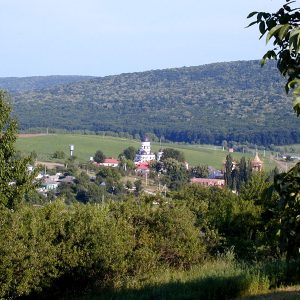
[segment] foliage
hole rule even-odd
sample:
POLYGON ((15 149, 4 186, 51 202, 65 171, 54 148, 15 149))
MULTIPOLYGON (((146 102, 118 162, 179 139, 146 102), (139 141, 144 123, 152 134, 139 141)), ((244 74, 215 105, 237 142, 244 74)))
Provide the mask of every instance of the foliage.
POLYGON ((191 177, 202 178, 208 178, 209 174, 208 166, 206 165, 197 165, 199 166, 192 167, 190 171, 190 173, 191 177))
POLYGON ((195 185, 187 186, 178 192, 173 194, 172 198, 188 206, 191 211, 196 215, 196 224, 200 229, 210 253, 222 252, 226 249, 233 247, 238 258, 249 260, 261 257, 268 257, 272 255, 277 255, 278 240, 274 234, 273 214, 270 214, 270 209, 273 209, 276 202, 276 197, 270 200, 264 200, 264 194, 271 184, 267 183, 258 176, 253 176, 250 183, 244 185, 242 195, 238 196, 227 189, 213 188, 207 188, 195 185), (255 191, 257 186, 258 192, 255 191))
POLYGON ((283 76, 287 76, 286 91, 288 92, 291 88, 295 88, 294 93, 294 109, 299 117, 300 113, 300 67, 299 53, 300 49, 300 21, 299 23, 300 12, 300 8, 294 8, 293 5, 296 1, 292 0, 286 0, 286 3, 275 13, 257 12, 253 12, 249 14, 248 18, 256 16, 256 21, 254 21, 248 26, 250 26, 258 23, 262 38, 266 33, 266 39, 267 43, 273 38, 273 49, 266 52, 262 60, 263 65, 267 59, 277 59, 277 68, 283 76))
POLYGON ((64 85, 77 82, 81 82, 93 78, 90 76, 36 76, 32 77, 21 77, 17 78, 17 77, 0 78, 0 88, 7 91, 11 93, 14 92, 21 92, 38 90, 51 88, 51 87, 64 85))
MULTIPOLYGON (((276 13, 256 12, 249 14, 249 18, 256 16, 256 20, 249 25, 259 24, 259 28, 263 37, 267 33, 266 42, 273 38, 273 42, 274 48, 266 53, 263 58, 263 63, 268 59, 273 58, 278 60, 277 67, 281 74, 288 77, 286 85, 286 92, 294 88, 294 109, 299 117, 300 113, 300 62, 299 58, 300 46, 300 24, 299 20, 300 12, 300 8, 293 8, 292 6, 296 1, 285 0, 286 2, 276 13)), ((276 175, 274 179, 274 187, 279 194, 280 198, 279 204, 274 214, 276 218, 277 223, 273 224, 274 228, 279 228, 278 234, 280 238, 280 242, 281 251, 286 254, 288 260, 299 257, 300 242, 299 211, 299 171, 300 166, 299 163, 288 172, 276 175)))
POLYGON ((96 182, 100 184, 105 185, 105 187, 106 191, 112 194, 118 194, 122 192, 123 192, 124 187, 123 183, 119 182, 122 176, 121 170, 116 168, 110 167, 100 167, 98 172, 96 176, 96 182))
POLYGON ((244 184, 248 182, 251 178, 252 174, 252 171, 251 160, 249 159, 247 164, 245 157, 244 156, 239 160, 241 161, 234 161, 231 155, 230 154, 226 156, 225 165, 224 176, 225 182, 228 188, 235 191, 240 191, 240 190, 244 184))
POLYGON ((76 184, 73 189, 73 193, 76 195, 76 199, 80 202, 85 203, 101 203, 105 197, 106 196, 106 192, 105 187, 101 186, 90 181, 90 179, 88 175, 84 172, 81 172, 76 178, 76 184))
POLYGON ((124 149, 122 154, 124 155, 126 159, 134 161, 135 157, 137 151, 136 148, 135 148, 131 146, 127 147, 129 148, 124 149))
POLYGON ((147 133, 153 132, 158 137, 167 140, 180 142, 214 144, 220 145, 225 140, 229 141, 249 142, 262 145, 296 143, 299 139, 299 122, 292 112, 288 110, 290 106, 289 101, 282 90, 283 81, 275 71, 275 64, 267 64, 265 68, 260 68, 258 61, 247 61, 243 62, 219 63, 193 67, 152 71, 112 76, 57 86, 47 89, 13 93, 13 100, 14 110, 20 121, 21 129, 44 127, 57 128, 67 131, 90 131, 101 135, 104 131, 113 133, 126 132, 132 136, 143 136, 147 133))
POLYGON ((101 299, 140 299, 144 300, 149 299, 172 299, 176 300, 187 299, 199 299, 218 300, 222 295, 222 299, 236 299, 248 295, 263 294, 268 291, 270 283, 265 273, 262 273, 259 266, 245 266, 234 261, 234 255, 229 250, 226 254, 220 255, 214 260, 209 260, 189 270, 180 272, 168 269, 160 270, 151 278, 145 282, 140 283, 139 288, 132 288, 128 287, 120 290, 107 290, 95 291, 83 297, 78 297, 78 300, 83 300, 88 299, 92 300, 101 299))
POLYGON ((162 161, 166 160, 170 158, 178 161, 179 162, 184 162, 185 160, 184 154, 180 151, 173 148, 166 148, 164 149, 163 150, 163 154, 161 158, 161 162, 162 161))
POLYGON ((142 190, 143 188, 142 184, 142 181, 143 180, 139 179, 135 181, 134 184, 135 190, 138 195, 142 190))
POLYGON ((278 214, 277 219, 280 225, 280 228, 278 232, 280 238, 280 242, 281 251, 286 254, 287 259, 289 260, 293 258, 299 258, 300 240, 300 207, 299 203, 300 199, 300 165, 299 163, 288 172, 279 174, 275 177, 274 182, 274 186, 280 196, 280 200, 278 210, 278 214))
POLYGON ((230 154, 226 156, 225 167, 225 172, 224 170, 225 175, 224 176, 226 185, 230 188, 233 188, 233 183, 232 172, 234 168, 232 156, 230 154))
POLYGON ((156 168, 159 173, 163 173, 161 179, 162 183, 167 185, 170 189, 174 190, 179 189, 187 183, 189 179, 187 170, 185 164, 179 162, 175 159, 171 158, 168 158, 160 162, 158 162, 153 166, 156 168))
POLYGON ((74 290, 96 285, 100 287, 111 286, 119 287, 138 278, 148 279, 158 268, 172 267, 176 269, 185 269, 201 261, 205 250, 205 246, 199 237, 198 230, 194 226, 194 218, 192 213, 184 207, 172 207, 165 205, 154 207, 149 199, 140 198, 138 202, 133 198, 100 206, 84 205, 78 205, 67 206, 60 200, 39 208, 25 206, 14 212, 2 207, 0 211, 0 297, 7 298, 14 298, 50 289, 52 297, 61 289, 69 288, 74 290))
POLYGON ((0 118, 0 181, 0 203, 8 208, 15 209, 23 202, 25 194, 33 189, 33 180, 36 172, 29 173, 28 166, 31 160, 31 157, 17 157, 16 154, 15 144, 17 132, 17 123, 11 116, 11 109, 7 102, 8 96, 4 92, 0 90, 0 109, 1 113, 0 118))
POLYGON ((101 150, 97 150, 94 155, 94 161, 98 163, 103 163, 105 159, 106 158, 104 154, 101 150))

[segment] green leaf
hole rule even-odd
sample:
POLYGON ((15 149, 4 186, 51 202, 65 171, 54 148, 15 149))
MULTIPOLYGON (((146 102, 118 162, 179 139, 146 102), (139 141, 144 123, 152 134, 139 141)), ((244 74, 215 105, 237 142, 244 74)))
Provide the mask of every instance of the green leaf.
POLYGON ((270 50, 266 52, 262 59, 260 63, 262 67, 266 62, 268 58, 269 59, 276 58, 276 54, 274 50, 270 50))
POLYGON ((265 13, 261 12, 257 14, 257 21, 261 21, 261 17, 262 18, 264 14, 265 13))
POLYGON ((288 83, 288 88, 293 88, 291 89, 295 88, 296 85, 300 83, 300 79, 295 79, 291 81, 288 83))
POLYGON ((256 21, 251 22, 248 26, 245 27, 248 28, 253 25, 259 23, 256 21))
POLYGON ((284 24, 286 25, 283 25, 281 29, 279 31, 278 38, 282 41, 283 39, 286 35, 291 26, 288 24, 284 24))
POLYGON ((294 49, 297 55, 300 49, 300 29, 296 29, 291 32, 289 40, 290 53, 291 55, 294 49))
POLYGON ((290 39, 291 39, 296 35, 300 33, 300 28, 298 27, 294 28, 290 33, 290 39))
POLYGON ((280 30, 284 25, 277 25, 273 27, 269 32, 266 38, 266 43, 268 43, 271 38, 276 34, 276 32, 280 30))
POLYGON ((253 11, 255 12, 251 12, 247 17, 248 18, 250 18, 257 14, 259 12, 253 11))
POLYGON ((261 23, 260 21, 259 29, 262 35, 266 32, 265 26, 265 22, 263 20, 261 23))

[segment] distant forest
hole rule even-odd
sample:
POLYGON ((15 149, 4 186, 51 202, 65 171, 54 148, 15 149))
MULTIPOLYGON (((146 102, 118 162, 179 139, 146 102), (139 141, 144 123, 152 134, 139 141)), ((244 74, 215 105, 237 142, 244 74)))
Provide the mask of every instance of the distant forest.
POLYGON ((260 145, 300 143, 300 121, 292 110, 292 100, 284 93, 284 80, 280 77, 274 63, 270 62, 262 69, 258 61, 237 61, 239 62, 219 63, 193 67, 188 67, 124 74, 99 78, 58 76, 22 78, 0 78, 0 86, 10 91, 15 114, 18 118, 22 130, 41 127, 98 132, 105 131, 122 132, 142 136, 146 133, 151 133, 166 140, 179 142, 221 144, 224 140, 244 143, 248 142, 260 145))

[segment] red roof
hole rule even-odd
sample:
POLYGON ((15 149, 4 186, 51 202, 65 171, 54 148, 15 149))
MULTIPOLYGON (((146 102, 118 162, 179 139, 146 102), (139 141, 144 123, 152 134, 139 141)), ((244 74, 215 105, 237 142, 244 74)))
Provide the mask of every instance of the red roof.
POLYGON ((149 170, 149 166, 143 165, 139 165, 138 167, 137 165, 137 170, 149 170))
POLYGON ((143 168, 147 167, 148 169, 150 167, 149 162, 139 162, 141 163, 137 163, 136 166, 138 168, 142 167, 143 168))
POLYGON ((116 159, 110 158, 108 158, 104 160, 103 163, 108 164, 119 164, 119 161, 116 159))

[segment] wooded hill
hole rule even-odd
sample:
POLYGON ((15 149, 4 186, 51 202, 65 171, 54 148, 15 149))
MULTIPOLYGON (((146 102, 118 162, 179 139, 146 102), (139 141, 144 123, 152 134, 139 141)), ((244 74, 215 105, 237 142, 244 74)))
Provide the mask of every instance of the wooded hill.
POLYGON ((33 90, 39 90, 53 87, 58 85, 67 84, 87 80, 93 78, 92 76, 68 76, 54 75, 52 76, 43 76, 21 77, 0 77, 0 88, 6 90, 10 92, 21 92, 33 90))
POLYGON ((255 143, 264 145, 293 143, 300 142, 300 121, 293 112, 291 99, 286 96, 284 90, 284 80, 280 77, 274 63, 269 63, 261 69, 259 61, 237 61, 239 62, 218 63, 200 66, 169 69, 117 75, 51 86, 43 89, 19 90, 12 94, 14 110, 18 117, 22 129, 41 127, 60 128, 68 130, 114 131, 126 132, 143 135, 148 132, 154 133, 159 137, 175 141, 221 144, 223 140, 255 143))

